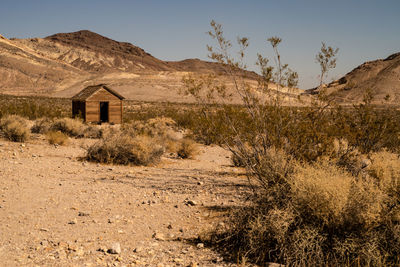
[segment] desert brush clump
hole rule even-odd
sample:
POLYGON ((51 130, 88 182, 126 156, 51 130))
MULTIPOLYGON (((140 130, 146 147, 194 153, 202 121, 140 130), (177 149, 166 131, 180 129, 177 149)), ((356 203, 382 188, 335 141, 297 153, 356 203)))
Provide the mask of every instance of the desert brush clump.
POLYGON ((133 136, 136 135, 147 135, 153 137, 159 137, 163 138, 174 139, 174 134, 176 127, 176 122, 170 118, 162 117, 155 117, 157 118, 152 118, 145 121, 133 121, 127 124, 124 124, 122 130, 127 133, 133 136))
POLYGON ((156 117, 143 121, 133 121, 129 123, 124 124, 121 128, 122 132, 133 137, 140 135, 145 135, 153 138, 159 142, 164 144, 167 152, 174 153, 178 154, 179 157, 184 158, 190 158, 197 153, 197 146, 194 141, 188 140, 191 138, 184 138, 184 134, 180 131, 175 121, 170 118, 164 117, 156 117))
POLYGON ((6 115, 0 119, 0 129, 3 134, 5 138, 9 139, 10 141, 19 142, 23 142, 29 139, 30 135, 30 129, 29 129, 27 120, 17 115, 6 115))
POLYGON ((201 77, 188 76, 183 79, 186 89, 184 93, 190 95, 196 99, 203 118, 204 128, 200 134, 210 135, 209 141, 221 143, 232 152, 234 163, 245 168, 253 189, 249 204, 235 212, 227 214, 227 228, 223 231, 216 230, 210 241, 236 260, 245 260, 264 265, 268 262, 275 262, 291 266, 394 266, 400 263, 399 176, 397 169, 400 162, 397 154, 400 150, 400 112, 389 108, 378 108, 371 104, 371 94, 367 91, 363 103, 349 107, 337 106, 324 92, 322 84, 330 68, 334 68, 338 50, 323 44, 316 58, 321 67, 320 94, 311 99, 307 106, 302 106, 302 99, 291 99, 286 92, 290 92, 297 84, 297 73, 291 70, 287 64, 282 63, 278 48, 282 40, 277 37, 267 39, 273 50, 275 65, 270 65, 268 59, 259 54, 257 63, 261 73, 258 86, 252 86, 243 79, 245 50, 248 45, 248 38, 238 38, 239 49, 238 58, 231 56, 232 43, 223 36, 222 26, 212 21, 210 35, 217 43, 216 47, 208 46, 209 58, 223 65, 227 74, 232 78, 233 90, 242 100, 242 106, 235 106, 225 103, 229 96, 224 84, 209 75, 201 77))
POLYGON ((83 132, 83 136, 86 138, 97 139, 101 138, 104 134, 104 129, 97 125, 90 125, 86 126, 83 132))
POLYGON ((84 136, 85 126, 81 120, 69 118, 61 118, 53 121, 52 126, 51 124, 50 130, 55 131, 59 131, 68 135, 68 136, 75 137, 80 137, 84 136))
POLYGON ((133 165, 150 165, 158 162, 164 152, 164 148, 158 141, 158 139, 145 135, 138 135, 133 137, 123 133, 118 133, 114 134, 111 134, 101 139, 97 142, 87 148, 87 152, 86 159, 89 161, 112 164, 133 165))
MULTIPOLYGON (((330 162, 316 162, 312 164, 306 164, 291 160, 290 167, 292 171, 288 173, 286 163, 282 163, 282 159, 271 156, 270 160, 276 159, 276 163, 270 163, 276 173, 264 178, 270 181, 270 186, 257 190, 257 194, 252 197, 253 204, 238 211, 228 221, 228 231, 214 235, 215 240, 224 249, 233 253, 236 258, 246 257, 262 264, 270 261, 297 266, 323 266, 327 264, 336 266, 349 265, 389 266, 398 261, 400 244, 398 237, 400 228, 399 219, 399 195, 393 194, 393 189, 396 184, 391 178, 387 177, 390 183, 378 183, 377 178, 371 176, 367 177, 355 176, 330 162), (276 179, 279 175, 276 171, 280 172, 278 185, 276 179)), ((391 167, 385 166, 379 166, 380 173, 391 173, 391 167)), ((398 157, 396 165, 400 164, 398 157)))
POLYGON ((178 143, 178 147, 177 152, 178 157, 185 159, 187 158, 190 159, 194 158, 199 152, 199 150, 198 145, 192 140, 187 138, 183 138, 185 139, 181 139, 178 143))
POLYGON ((43 118, 35 119, 34 124, 31 128, 31 131, 32 133, 45 134, 50 131, 51 125, 52 127, 53 120, 46 117, 43 118))
POLYGON ((49 143, 49 144, 64 145, 68 144, 69 138, 68 136, 60 131, 50 131, 46 133, 46 138, 49 143))

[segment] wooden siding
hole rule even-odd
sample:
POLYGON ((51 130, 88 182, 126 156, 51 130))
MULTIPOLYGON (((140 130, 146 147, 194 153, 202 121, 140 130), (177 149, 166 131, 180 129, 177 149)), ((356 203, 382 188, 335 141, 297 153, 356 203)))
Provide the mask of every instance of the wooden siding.
POLYGON ((118 124, 122 123, 122 101, 118 99, 117 101, 113 100, 114 101, 108 101, 105 99, 101 101, 86 101, 86 121, 89 122, 100 122, 100 102, 109 102, 109 122, 118 124))

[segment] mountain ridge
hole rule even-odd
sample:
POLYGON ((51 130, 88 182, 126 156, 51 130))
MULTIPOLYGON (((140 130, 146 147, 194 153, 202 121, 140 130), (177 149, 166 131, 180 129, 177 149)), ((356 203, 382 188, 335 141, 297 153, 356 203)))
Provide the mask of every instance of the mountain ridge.
MULTIPOLYGON (((390 55, 385 58, 365 62, 356 67, 339 79, 330 83, 323 88, 331 98, 340 103, 359 103, 363 101, 364 97, 367 92, 372 93, 373 99, 373 103, 378 104, 394 104, 398 105, 400 101, 400 52, 397 52, 390 55)), ((318 87, 305 91, 310 94, 315 94, 319 92, 318 87)))

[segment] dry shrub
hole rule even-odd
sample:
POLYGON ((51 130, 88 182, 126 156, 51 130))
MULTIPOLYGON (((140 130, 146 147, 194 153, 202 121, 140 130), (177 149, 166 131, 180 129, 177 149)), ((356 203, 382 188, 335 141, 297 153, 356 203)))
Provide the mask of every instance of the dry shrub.
POLYGON ((308 165, 296 168, 296 172, 291 176, 289 181, 291 192, 290 192, 292 204, 304 214, 304 219, 312 223, 318 222, 321 226, 337 226, 343 224, 343 211, 346 207, 349 194, 352 183, 352 177, 348 174, 340 170, 336 167, 325 163, 318 165, 308 165))
POLYGON ((177 155, 181 158, 185 159, 188 158, 190 159, 197 155, 199 153, 198 146, 194 141, 190 139, 185 138, 179 141, 179 148, 177 151, 177 155))
POLYGON ((86 138, 98 139, 102 137, 104 132, 103 129, 98 126, 94 125, 89 125, 84 129, 83 136, 86 138))
POLYGON ((395 195, 399 196, 400 201, 400 161, 399 156, 393 153, 386 151, 382 151, 377 153, 373 153, 371 156, 371 164, 368 168, 369 174, 376 179, 380 186, 382 188, 389 194, 394 196, 395 195))
POLYGON ((52 125, 52 120, 48 118, 41 118, 36 120, 33 126, 31 128, 31 132, 33 133, 44 134, 50 131, 50 129, 52 125))
POLYGON ((50 145, 51 144, 64 145, 68 143, 69 139, 67 135, 59 131, 50 131, 46 133, 46 137, 50 145))
MULTIPOLYGON (((387 152, 374 153, 371 157, 372 163, 368 170, 371 176, 356 176, 331 162, 321 161, 310 164, 295 161, 281 151, 270 149, 264 160, 258 159, 258 166, 262 164, 264 172, 259 171, 256 175, 263 180, 261 186, 255 187, 257 192, 250 206, 242 209, 230 216, 228 231, 222 234, 218 232, 215 236, 219 242, 237 258, 245 257, 261 264, 272 261, 292 266, 353 265, 362 265, 383 266, 392 265, 399 260, 400 242, 400 222, 398 185, 400 161, 397 156, 387 152)), ((255 161, 254 157, 249 162, 255 161)))
POLYGON ((179 150, 182 150, 182 145, 181 140, 183 136, 177 129, 175 121, 169 118, 163 117, 155 117, 157 118, 152 118, 145 121, 134 121, 130 123, 122 125, 122 132, 133 137, 140 135, 146 135, 151 137, 157 139, 159 143, 165 144, 166 151, 173 153, 178 153, 179 150))
POLYGON ((114 134, 106 137, 98 141, 98 142, 87 148, 87 160, 96 162, 105 163, 129 165, 147 165, 155 163, 159 161, 164 151, 164 147, 159 143, 157 139, 143 135, 139 135, 134 137, 124 134, 114 134))
POLYGON ((51 126, 50 130, 55 131, 59 131, 68 135, 68 136, 75 137, 80 137, 84 136, 85 126, 81 120, 69 118, 59 118, 61 119, 56 119, 51 126))
POLYGON ((138 135, 147 135, 153 137, 160 137, 170 139, 176 139, 175 129, 176 125, 175 121, 169 118, 160 117, 150 119, 145 122, 141 121, 134 121, 131 123, 123 126, 123 131, 133 136, 138 135))
POLYGON ((7 115, 0 120, 0 129, 3 133, 6 138, 12 141, 17 142, 23 142, 29 139, 30 135, 30 131, 28 125, 27 120, 17 115, 7 115))

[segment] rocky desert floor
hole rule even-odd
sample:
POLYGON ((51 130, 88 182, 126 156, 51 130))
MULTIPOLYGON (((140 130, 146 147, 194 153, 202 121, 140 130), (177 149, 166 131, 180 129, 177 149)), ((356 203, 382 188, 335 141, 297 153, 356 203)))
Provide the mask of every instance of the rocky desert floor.
POLYGON ((198 237, 207 233, 215 227, 225 228, 223 221, 226 211, 244 204, 246 193, 250 190, 243 170, 231 166, 229 152, 217 146, 202 146, 199 155, 194 159, 178 159, 166 155, 158 165, 147 167, 104 165, 82 161, 85 154, 84 146, 93 141, 89 139, 73 139, 68 146, 50 146, 42 136, 38 135, 26 143, 14 143, 0 139, 0 266, 237 266, 232 262, 226 261, 223 256, 200 241, 198 237))

